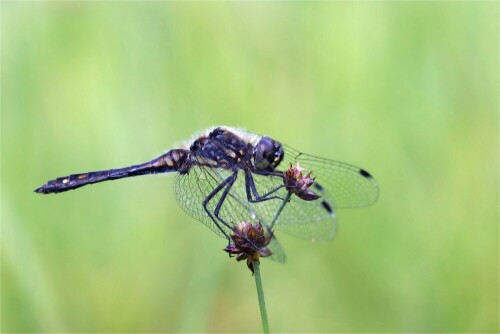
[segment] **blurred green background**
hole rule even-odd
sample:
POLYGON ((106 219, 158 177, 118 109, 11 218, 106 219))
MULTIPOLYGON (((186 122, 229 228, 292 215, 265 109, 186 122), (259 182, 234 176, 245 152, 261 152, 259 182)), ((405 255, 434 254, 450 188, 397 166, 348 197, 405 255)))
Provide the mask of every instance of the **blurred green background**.
POLYGON ((259 332, 261 327, 254 281, 244 264, 231 260, 220 250, 227 244, 180 209, 173 194, 173 176, 148 176, 100 184, 58 195, 40 196, 31 191, 51 178, 78 172, 126 166, 151 159, 207 127, 221 124, 242 127, 277 139, 303 151, 359 165, 373 173, 381 188, 381 197, 374 207, 338 211, 340 230, 334 243, 315 244, 278 234, 289 259, 285 266, 265 259, 262 266, 271 330, 293 332, 491 332, 499 331, 498 125, 499 77, 499 4, 495 2, 323 2, 215 3, 3 2, 1 6, 1 266, 1 332, 259 332))

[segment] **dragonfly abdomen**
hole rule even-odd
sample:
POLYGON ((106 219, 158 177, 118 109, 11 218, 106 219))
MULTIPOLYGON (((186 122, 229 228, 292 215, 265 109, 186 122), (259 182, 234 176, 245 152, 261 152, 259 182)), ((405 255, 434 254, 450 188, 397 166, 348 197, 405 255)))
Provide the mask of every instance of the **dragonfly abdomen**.
POLYGON ((34 191, 45 194, 62 192, 78 188, 90 184, 111 180, 148 174, 165 173, 179 171, 183 171, 187 168, 186 163, 189 152, 188 150, 174 149, 149 162, 122 168, 76 174, 57 178, 48 182, 34 191))

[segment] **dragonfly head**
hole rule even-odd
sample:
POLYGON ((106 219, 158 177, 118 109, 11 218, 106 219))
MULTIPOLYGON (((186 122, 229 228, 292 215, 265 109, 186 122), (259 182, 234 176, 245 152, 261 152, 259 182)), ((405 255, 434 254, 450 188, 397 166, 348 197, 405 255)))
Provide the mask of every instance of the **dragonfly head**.
POLYGON ((280 143, 268 137, 262 137, 254 148, 253 153, 254 165, 257 170, 269 170, 273 171, 281 162, 284 156, 284 152, 280 143))

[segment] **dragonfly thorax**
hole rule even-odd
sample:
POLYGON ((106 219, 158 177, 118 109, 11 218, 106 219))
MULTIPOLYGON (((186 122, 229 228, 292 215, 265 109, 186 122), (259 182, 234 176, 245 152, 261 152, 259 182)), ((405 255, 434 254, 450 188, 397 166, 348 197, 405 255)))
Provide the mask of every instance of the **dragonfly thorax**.
POLYGON ((252 157, 253 146, 231 132, 222 128, 216 128, 206 136, 198 138, 193 143, 190 148, 193 163, 201 165, 233 170, 248 166, 252 157))

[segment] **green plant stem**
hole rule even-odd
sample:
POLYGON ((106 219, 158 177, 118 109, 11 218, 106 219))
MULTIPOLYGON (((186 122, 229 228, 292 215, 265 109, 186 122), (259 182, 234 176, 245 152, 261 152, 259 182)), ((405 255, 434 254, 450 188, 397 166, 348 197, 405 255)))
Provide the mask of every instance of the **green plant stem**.
MULTIPOLYGON (((266 308, 263 288, 261 279, 260 270, 260 261, 252 261, 254 270, 254 274, 259 304, 262 322, 263 328, 263 333, 269 333, 269 325, 268 321, 266 308)), ((278 209, 269 227, 271 231, 277 221, 283 209, 290 199, 292 193, 288 192, 285 198, 278 209)))
POLYGON ((283 209, 288 202, 292 194, 292 192, 287 192, 287 194, 285 198, 278 209, 269 227, 269 228, 271 231, 273 227, 277 221, 283 209))
POLYGON ((268 321, 266 308, 263 288, 261 279, 260 270, 260 262, 258 261, 253 261, 254 274, 256 285, 259 304, 262 322, 263 328, 263 333, 269 333, 269 325, 268 321))

